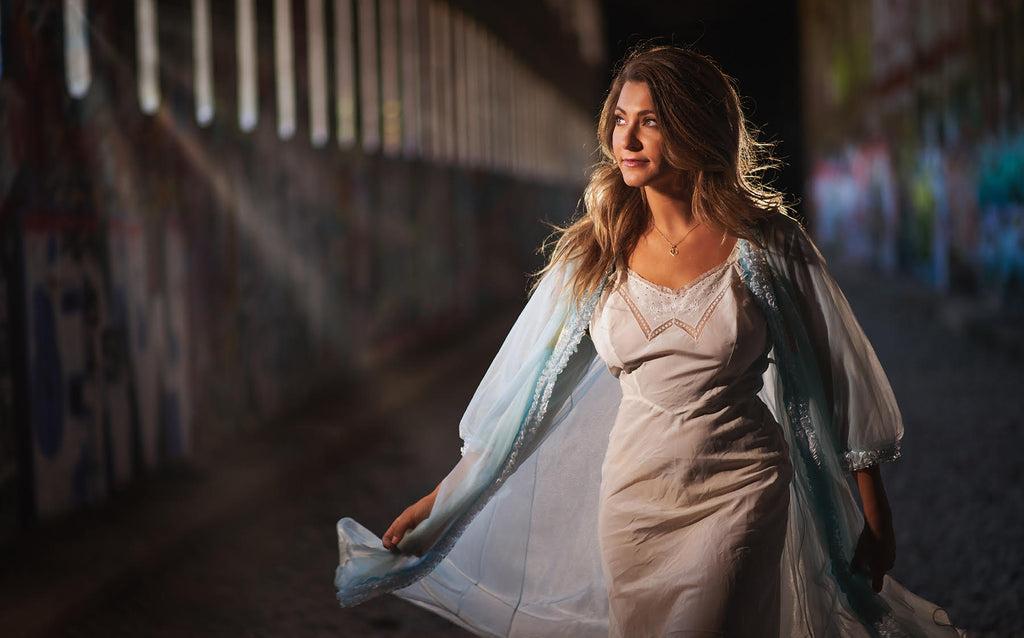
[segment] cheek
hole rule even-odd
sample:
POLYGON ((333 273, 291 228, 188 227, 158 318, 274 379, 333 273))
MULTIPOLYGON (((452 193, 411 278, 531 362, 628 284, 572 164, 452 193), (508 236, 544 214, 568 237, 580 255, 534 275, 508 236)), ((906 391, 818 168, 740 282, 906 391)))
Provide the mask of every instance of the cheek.
POLYGON ((656 137, 652 136, 651 138, 645 141, 645 149, 647 149, 648 155, 648 159, 650 159, 652 163, 659 164, 661 163, 663 158, 662 153, 662 141, 659 135, 656 137))

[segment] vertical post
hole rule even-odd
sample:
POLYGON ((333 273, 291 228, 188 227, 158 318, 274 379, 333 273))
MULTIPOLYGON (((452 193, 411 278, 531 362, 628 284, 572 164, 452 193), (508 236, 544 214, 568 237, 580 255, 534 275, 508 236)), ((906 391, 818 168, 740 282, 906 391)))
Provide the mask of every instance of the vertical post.
POLYGON ((238 76, 238 114, 240 130, 247 132, 253 130, 258 122, 258 89, 256 35, 256 18, 254 10, 254 0, 236 0, 236 45, 238 76))
POLYGON ((380 98, 378 52, 378 26, 375 0, 359 0, 358 11, 359 28, 360 92, 362 148, 367 152, 377 152, 380 148, 380 98))
POLYGON ((337 139, 339 147, 345 150, 352 149, 356 140, 356 98, 354 44, 354 26, 352 18, 352 0, 334 0, 334 46, 335 64, 337 139))
POLYGON ((437 94, 439 107, 436 132, 442 161, 453 163, 456 158, 456 148, 455 119, 456 113, 454 80, 452 54, 452 14, 450 6, 445 2, 438 3, 438 30, 437 34, 438 48, 438 79, 437 94))
MULTIPOLYGON (((91 83, 91 69, 85 0, 64 0, 64 33, 66 84, 70 95, 76 98, 81 98, 86 94, 91 83)), ((0 75, 2 75, 2 49, 0 49, 0 75)))
POLYGON ((278 118, 278 135, 283 140, 290 139, 294 134, 296 127, 296 107, 294 65, 294 52, 292 30, 291 0, 274 0, 275 77, 278 118))
POLYGON ((400 93, 399 64, 400 64, 398 34, 398 0, 380 0, 380 21, 379 25, 380 39, 380 62, 382 78, 383 150, 388 156, 397 156, 401 150, 402 142, 402 101, 400 93))
POLYGON ((154 0, 136 0, 136 37, 138 85, 138 94, 141 110, 147 114, 154 114, 159 106, 161 99, 159 83, 159 52, 157 36, 157 18, 154 0))
POLYGON ((327 89, 326 46, 323 0, 307 0, 307 49, 309 85, 308 97, 309 101, 310 139, 312 146, 320 147, 326 144, 329 138, 327 89))
POLYGON ((402 135, 403 154, 408 157, 418 156, 420 149, 421 96, 420 87, 421 56, 420 39, 420 16, 418 0, 401 0, 400 9, 401 49, 402 62, 401 67, 402 135))
POLYGON ((469 121, 468 112, 469 106, 468 89, 469 75, 467 71, 468 57, 466 47, 467 18, 459 12, 453 12, 451 22, 451 43, 452 49, 450 70, 454 87, 454 108, 449 112, 449 116, 455 144, 453 158, 458 165, 465 166, 469 164, 469 121))
POLYGON ((195 116, 198 124, 205 126, 212 122, 214 114, 214 100, 213 96, 211 22, 209 0, 193 0, 192 4, 193 12, 193 53, 195 108, 195 116))

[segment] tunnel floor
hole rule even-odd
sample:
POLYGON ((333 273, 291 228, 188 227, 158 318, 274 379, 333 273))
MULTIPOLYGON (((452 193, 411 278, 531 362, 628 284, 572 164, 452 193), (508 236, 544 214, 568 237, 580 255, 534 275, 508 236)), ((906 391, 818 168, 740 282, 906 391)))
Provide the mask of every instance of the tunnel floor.
MULTIPOLYGON (((334 524, 348 514, 379 533, 404 507, 430 490, 459 456, 458 423, 461 412, 514 317, 502 312, 474 330, 373 367, 373 373, 281 421, 253 431, 216 456, 216 465, 197 461, 143 481, 95 508, 31 530, 0 549, 0 626, 5 636, 45 637, 190 636, 467 636, 462 629, 389 595, 349 610, 337 607, 332 580, 337 557, 334 524)), ((1024 363, 1018 348, 1024 327, 1008 328, 1004 317, 991 318, 1000 331, 995 340, 971 304, 937 296, 907 281, 883 281, 861 270, 839 269, 837 275, 897 391, 906 426, 903 458, 882 468, 897 524, 897 560, 892 575, 917 594, 946 608, 956 624, 981 638, 1024 634, 1024 486, 1018 454, 1024 447, 1024 363)))

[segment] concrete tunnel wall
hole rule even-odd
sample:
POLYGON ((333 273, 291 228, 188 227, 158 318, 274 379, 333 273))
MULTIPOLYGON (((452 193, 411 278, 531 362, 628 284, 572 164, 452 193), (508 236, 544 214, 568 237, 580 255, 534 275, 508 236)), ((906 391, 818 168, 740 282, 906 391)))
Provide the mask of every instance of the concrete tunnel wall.
MULTIPOLYGON (((309 133, 308 15, 291 7, 296 126, 284 133, 277 48, 281 15, 264 2, 253 12, 258 49, 258 119, 250 131, 239 120, 234 29, 242 3, 213 4, 213 118, 203 125, 195 120, 190 12, 185 4, 149 3, 160 20, 153 27, 160 56, 156 107, 144 91, 141 28, 130 4, 89 2, 85 16, 90 57, 84 66, 69 39, 75 28, 59 4, 5 3, 0 20, 0 131, 0 216, 3 232, 0 351, 0 539, 26 522, 57 515, 105 498, 140 475, 181 459, 206 453, 339 383, 374 356, 468 323, 491 307, 525 298, 524 274, 540 265, 536 250, 549 230, 540 219, 563 220, 575 210, 588 157, 590 114, 568 103, 469 18, 439 2, 337 2, 328 9, 352 11, 354 60, 364 65, 367 45, 383 54, 388 7, 414 11, 410 33, 427 34, 399 55, 382 55, 373 68, 355 66, 350 98, 360 104, 355 139, 343 140, 340 122, 326 143, 309 133), (396 97, 421 114, 417 136, 395 144, 387 87, 411 76, 389 66, 410 61, 421 85, 396 97), (493 73, 465 66, 459 48, 488 55, 493 73), (380 81, 358 85, 373 71, 380 81), (366 103, 366 86, 374 87, 374 101, 366 103), (375 107, 384 115, 376 121, 366 111, 375 107)), ((330 73, 330 106, 343 97, 330 73)), ((328 50, 337 52, 336 31, 327 30, 328 50)))

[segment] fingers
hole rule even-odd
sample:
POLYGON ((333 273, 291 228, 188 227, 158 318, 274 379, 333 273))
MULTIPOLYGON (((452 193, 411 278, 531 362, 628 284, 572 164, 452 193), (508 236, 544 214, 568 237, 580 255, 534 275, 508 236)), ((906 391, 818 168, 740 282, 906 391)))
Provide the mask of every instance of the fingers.
POLYGON ((399 543, 411 527, 406 525, 395 528, 386 532, 382 540, 385 548, 391 550, 396 548, 399 543))
POLYGON ((895 560, 895 547, 891 534, 876 535, 866 523, 857 543, 851 562, 851 569, 854 573, 863 572, 870 577, 874 592, 880 592, 883 586, 885 573, 893 567, 895 560))
POLYGON ((409 507, 399 515, 387 530, 382 537, 383 546, 387 549, 394 550, 407 533, 409 531, 417 527, 418 524, 428 517, 432 502, 424 507, 424 502, 428 499, 420 499, 422 500, 409 507))
POLYGON ((382 538, 383 546, 389 550, 394 550, 408 531, 416 527, 417 522, 408 509, 395 520, 384 534, 382 538))
POLYGON ((406 530, 404 529, 394 533, 386 533, 382 539, 382 543, 385 549, 394 550, 405 534, 406 530))
POLYGON ((408 522, 404 514, 391 524, 384 534, 382 538, 383 545, 386 549, 390 550, 394 549, 404 536, 409 527, 408 522))
POLYGON ((873 556, 867 555, 867 550, 859 546, 855 551, 851 564, 851 569, 853 573, 864 572, 870 576, 873 590, 877 593, 882 590, 885 572, 892 566, 887 567, 878 560, 872 560, 873 556))
POLYGON ((888 572, 893 569, 895 562, 895 551, 890 551, 885 555, 884 562, 884 571, 888 572))

